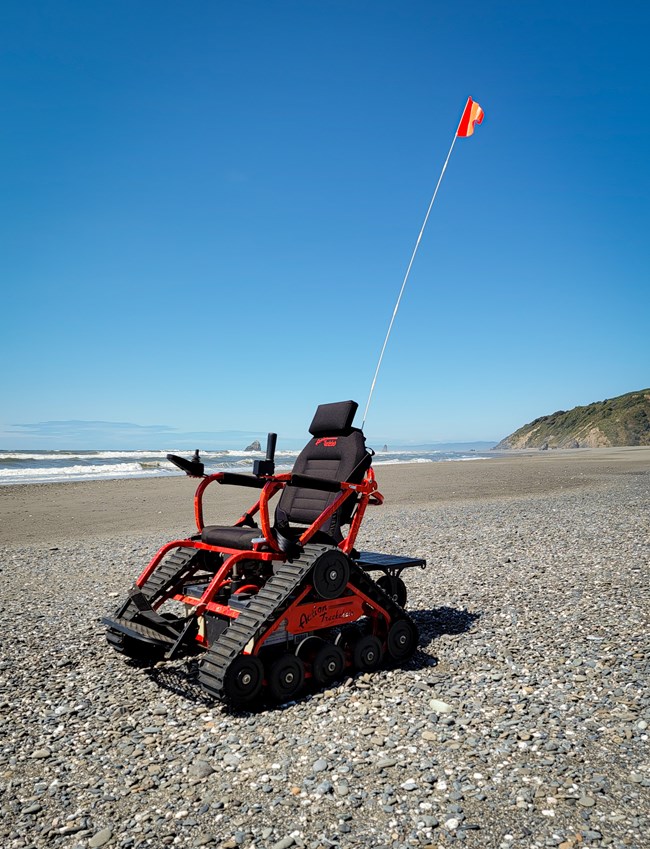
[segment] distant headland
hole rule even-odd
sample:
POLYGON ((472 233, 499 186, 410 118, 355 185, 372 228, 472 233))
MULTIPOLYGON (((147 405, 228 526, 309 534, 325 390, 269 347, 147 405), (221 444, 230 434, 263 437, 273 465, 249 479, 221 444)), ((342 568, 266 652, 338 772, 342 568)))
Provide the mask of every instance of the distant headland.
POLYGON ((502 440, 494 449, 514 449, 535 448, 539 449, 597 447, 650 446, 650 389, 644 389, 569 410, 542 416, 523 426, 502 440))

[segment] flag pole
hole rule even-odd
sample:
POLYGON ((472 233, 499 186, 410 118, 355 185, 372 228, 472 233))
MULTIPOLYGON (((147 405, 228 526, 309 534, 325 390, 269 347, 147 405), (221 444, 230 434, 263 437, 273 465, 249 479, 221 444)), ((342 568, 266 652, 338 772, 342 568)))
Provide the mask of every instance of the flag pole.
POLYGON ((464 110, 455 133, 432 197, 405 273, 399 293, 388 328, 381 350, 378 362, 375 371, 365 409, 361 429, 363 430, 380 368, 382 363, 385 351, 409 276, 416 255, 434 203, 456 141, 458 137, 461 124, 472 98, 468 98, 467 104, 464 110))

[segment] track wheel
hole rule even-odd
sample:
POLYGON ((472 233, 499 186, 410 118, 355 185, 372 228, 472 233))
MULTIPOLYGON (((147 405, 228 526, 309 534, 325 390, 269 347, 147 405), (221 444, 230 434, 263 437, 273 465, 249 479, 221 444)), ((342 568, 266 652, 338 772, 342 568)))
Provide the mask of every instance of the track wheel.
POLYGON ((348 558, 338 549, 334 548, 326 551, 318 557, 313 568, 312 577, 312 582, 314 590, 319 597, 326 600, 334 599, 341 595, 349 580, 350 572, 348 558))
POLYGON ((404 608, 407 598, 407 591, 405 583, 398 577, 392 577, 388 575, 384 575, 377 580, 377 585, 400 606, 404 608))
POLYGON ((389 630, 387 638, 387 645, 388 653, 393 660, 397 662, 402 662, 412 656, 417 646, 418 638, 418 634, 417 630, 413 624, 406 620, 399 620, 393 623, 389 630))
POLYGON ((328 684, 340 678, 345 667, 345 656, 341 648, 337 645, 326 643, 320 649, 313 658, 312 665, 313 676, 318 683, 323 684, 328 684))
POLYGON ((304 667, 301 661, 293 655, 285 655, 274 662, 271 666, 268 673, 268 687, 273 697, 281 702, 291 699, 300 689, 304 681, 304 667))
POLYGON ((361 671, 372 671, 378 668, 381 663, 382 657, 382 648, 380 640, 375 635, 364 635, 355 644, 353 648, 353 662, 355 667, 361 671))
POLYGON ((264 673, 263 665, 258 657, 250 655, 239 655, 232 663, 227 672, 224 682, 224 694, 231 702, 242 704, 254 700, 259 694, 262 688, 264 673))

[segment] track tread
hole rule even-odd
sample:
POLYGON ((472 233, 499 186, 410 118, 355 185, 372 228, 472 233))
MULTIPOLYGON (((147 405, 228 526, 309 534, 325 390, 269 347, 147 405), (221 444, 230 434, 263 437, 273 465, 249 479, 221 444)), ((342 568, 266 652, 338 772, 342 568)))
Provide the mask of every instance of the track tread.
MULTIPOLYGON (((256 640, 275 622, 279 619, 295 598, 319 556, 328 550, 331 546, 306 544, 300 557, 283 563, 275 568, 274 574, 249 604, 206 652, 199 665, 199 682, 208 693, 222 698, 226 697, 225 682, 230 665, 252 639, 256 640)), ((378 586, 360 566, 350 561, 350 583, 387 611, 391 625, 398 620, 407 620, 417 633, 417 629, 409 614, 378 586)))
MULTIPOLYGON (((196 570, 199 563, 201 552, 193 548, 177 548, 168 553, 140 589, 147 600, 150 604, 196 570)), ((139 611, 135 604, 129 603, 128 599, 111 618, 117 621, 122 620, 126 623, 137 619, 139 611)), ((110 646, 118 651, 123 652, 125 648, 125 634, 109 625, 106 631, 106 639, 110 646)))
POLYGON ((219 637, 217 642, 207 650, 199 666, 199 681, 208 692, 222 698, 226 696, 224 687, 229 666, 237 655, 241 653, 251 639, 256 639, 279 618, 292 601, 295 594, 321 554, 331 546, 306 544, 300 557, 283 563, 255 597, 254 601, 233 621, 225 633, 219 637))

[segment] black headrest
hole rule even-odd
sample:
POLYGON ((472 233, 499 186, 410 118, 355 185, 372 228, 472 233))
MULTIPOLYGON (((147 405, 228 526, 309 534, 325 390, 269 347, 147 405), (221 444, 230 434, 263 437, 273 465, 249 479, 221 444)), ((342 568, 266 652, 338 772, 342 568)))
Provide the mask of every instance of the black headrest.
POLYGON ((319 405, 312 422, 309 431, 313 436, 324 436, 347 433, 352 430, 352 422, 358 407, 357 401, 345 401, 319 405))

